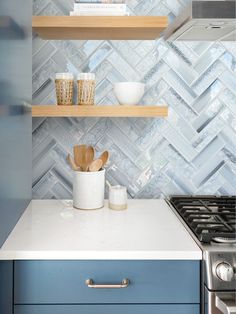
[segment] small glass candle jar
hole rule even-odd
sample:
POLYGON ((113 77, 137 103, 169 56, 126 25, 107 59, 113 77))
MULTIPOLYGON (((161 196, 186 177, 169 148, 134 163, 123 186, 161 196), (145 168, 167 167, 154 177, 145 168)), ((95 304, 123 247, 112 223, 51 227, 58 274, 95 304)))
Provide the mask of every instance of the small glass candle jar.
POLYGON ((73 74, 71 73, 58 73, 57 72, 55 81, 56 87, 57 104, 60 105, 64 106, 73 105, 73 83, 74 85, 73 78, 73 74))
POLYGON ((94 105, 95 93, 95 74, 93 73, 80 73, 78 76, 77 80, 78 88, 78 104, 81 105, 89 106, 94 105))
POLYGON ((109 208, 113 210, 123 210, 127 209, 127 188, 122 186, 111 186, 109 189, 109 208))

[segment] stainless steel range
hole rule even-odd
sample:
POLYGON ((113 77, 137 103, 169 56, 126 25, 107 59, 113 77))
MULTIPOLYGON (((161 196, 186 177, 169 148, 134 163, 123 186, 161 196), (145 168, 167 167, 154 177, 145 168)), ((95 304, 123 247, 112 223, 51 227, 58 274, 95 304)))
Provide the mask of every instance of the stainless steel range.
POLYGON ((236 314, 236 196, 230 197, 198 196, 194 197, 176 196, 172 196, 168 202, 175 212, 180 216, 188 230, 203 251, 202 274, 201 283, 202 281, 202 301, 201 311, 205 314, 236 314))

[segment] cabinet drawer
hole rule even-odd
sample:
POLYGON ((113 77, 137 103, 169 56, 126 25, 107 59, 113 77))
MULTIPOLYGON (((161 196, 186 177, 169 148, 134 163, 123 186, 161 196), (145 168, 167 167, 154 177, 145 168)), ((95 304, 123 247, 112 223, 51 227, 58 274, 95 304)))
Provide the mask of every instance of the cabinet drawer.
POLYGON ((81 305, 75 306, 77 305, 24 305, 20 306, 15 306, 14 314, 112 314, 161 314, 200 314, 200 309, 198 305, 81 305))
POLYGON ((195 261, 16 261, 14 268, 14 277, 15 283, 14 300, 15 304, 70 304, 131 303, 200 303, 199 295, 200 287, 199 262, 195 261), (97 284, 103 283, 114 284, 119 283, 126 278, 131 281, 127 288, 119 289, 95 289, 87 287, 85 283, 86 279, 91 279, 97 284))

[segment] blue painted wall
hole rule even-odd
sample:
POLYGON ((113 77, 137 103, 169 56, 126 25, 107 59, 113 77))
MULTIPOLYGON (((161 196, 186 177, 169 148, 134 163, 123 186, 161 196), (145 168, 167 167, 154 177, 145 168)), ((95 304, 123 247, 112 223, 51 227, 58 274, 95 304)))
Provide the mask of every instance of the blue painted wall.
POLYGON ((0 247, 28 204, 32 194, 31 186, 32 182, 32 136, 31 132, 32 126, 31 112, 32 92, 32 34, 31 19, 32 11, 31 0, 11 0, 5 1, 0 1, 0 20, 4 18, 2 16, 8 16, 13 20, 8 28, 0 31, 0 133, 0 247))

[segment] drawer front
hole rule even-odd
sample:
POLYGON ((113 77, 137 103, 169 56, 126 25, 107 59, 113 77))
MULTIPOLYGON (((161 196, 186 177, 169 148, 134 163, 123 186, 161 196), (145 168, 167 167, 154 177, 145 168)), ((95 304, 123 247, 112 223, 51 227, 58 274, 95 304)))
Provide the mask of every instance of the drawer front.
POLYGON ((128 303, 200 303, 200 296, 199 298, 200 287, 199 262, 193 261, 17 261, 15 264, 14 274, 15 282, 14 300, 15 304, 73 304, 128 303), (127 288, 119 289, 93 289, 86 286, 85 281, 91 278, 95 284, 105 283, 114 284, 120 283, 125 278, 129 279, 130 283, 127 288))
POLYGON ((200 314, 200 309, 199 305, 77 305, 79 306, 73 305, 24 305, 20 306, 15 306, 14 314, 112 314, 161 314, 200 314))

